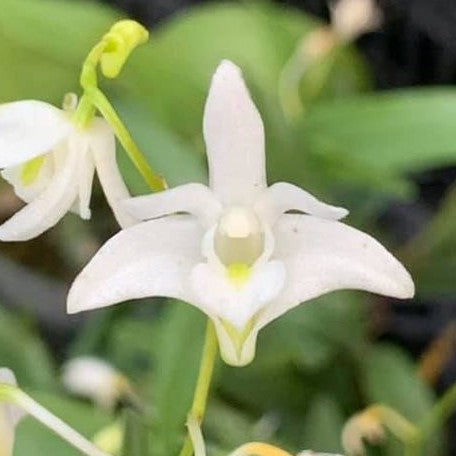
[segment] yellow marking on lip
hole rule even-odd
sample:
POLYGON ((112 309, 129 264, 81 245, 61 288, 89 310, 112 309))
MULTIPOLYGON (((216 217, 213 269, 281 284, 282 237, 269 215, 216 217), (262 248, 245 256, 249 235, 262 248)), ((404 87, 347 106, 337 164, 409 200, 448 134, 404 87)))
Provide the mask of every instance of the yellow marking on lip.
POLYGON ((20 179, 21 183, 25 186, 29 186, 35 181, 38 176, 45 159, 46 158, 42 155, 29 160, 22 167, 20 171, 20 179))
POLYGON ((236 285, 241 287, 250 277, 251 273, 251 269, 248 264, 242 263, 231 263, 227 268, 227 273, 228 279, 236 285))

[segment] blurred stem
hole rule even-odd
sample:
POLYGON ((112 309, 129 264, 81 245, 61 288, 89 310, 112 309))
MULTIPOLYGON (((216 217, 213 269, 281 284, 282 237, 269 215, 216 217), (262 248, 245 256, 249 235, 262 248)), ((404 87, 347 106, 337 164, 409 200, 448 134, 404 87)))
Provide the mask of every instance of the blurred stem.
MULTIPOLYGON (((200 426, 203 420, 206 408, 210 386, 213 374, 214 366, 218 350, 218 344, 214 326, 210 320, 207 321, 206 333, 202 356, 192 404, 189 414, 190 418, 196 420, 200 426)), ((179 456, 191 456, 194 454, 192 441, 188 432, 179 456)))
POLYGON ((423 421, 420 426, 421 434, 424 440, 430 437, 433 432, 434 432, 449 418, 456 407, 456 383, 454 383, 443 395, 434 406, 431 411, 423 421))
POLYGON ((449 418, 456 408, 456 383, 451 386, 437 402, 422 422, 417 429, 416 435, 406 441, 405 444, 404 456, 420 456, 423 451, 423 445, 426 440, 430 438, 433 433, 442 426, 445 421, 449 418))
POLYGON ((95 107, 99 110, 114 131, 121 144, 132 162, 152 190, 157 191, 161 191, 167 189, 167 184, 163 177, 153 170, 138 147, 135 143, 131 136, 107 98, 97 87, 91 87, 86 89, 86 94, 95 107))
POLYGON ((341 46, 337 36, 327 27, 321 27, 312 31, 300 40, 294 52, 282 69, 279 81, 279 96, 283 111, 288 120, 292 121, 304 113, 308 107, 321 93, 330 76, 337 53, 341 46), (304 102, 301 90, 301 83, 306 75, 310 75, 306 80, 305 93, 304 102))
POLYGON ((24 392, 15 386, 2 384, 0 387, 0 400, 11 403, 22 409, 60 437, 82 453, 88 456, 110 456, 101 450, 71 427, 49 411, 38 403, 24 392))
POLYGON ((413 424, 392 408, 385 405, 378 405, 368 409, 375 416, 377 416, 380 421, 400 440, 407 443, 413 441, 417 438, 418 430, 414 424, 413 424))

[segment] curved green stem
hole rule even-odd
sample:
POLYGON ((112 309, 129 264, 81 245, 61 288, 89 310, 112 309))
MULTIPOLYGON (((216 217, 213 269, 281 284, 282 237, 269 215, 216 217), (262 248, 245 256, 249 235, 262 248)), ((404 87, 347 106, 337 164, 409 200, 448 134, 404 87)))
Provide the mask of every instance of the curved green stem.
POLYGON ((331 74, 336 58, 338 52, 342 45, 338 40, 336 35, 327 27, 322 27, 311 32, 304 37, 299 43, 294 52, 284 66, 280 76, 278 89, 280 102, 284 113, 288 120, 293 121, 303 114, 309 106, 321 93, 331 74), (301 83, 306 74, 312 76, 306 80, 305 97, 301 92, 301 83))
POLYGON ((135 143, 127 129, 122 122, 115 110, 106 97, 97 87, 86 88, 86 94, 95 107, 100 111, 103 116, 113 129, 122 146, 133 163, 153 191, 162 191, 168 187, 164 178, 153 170, 135 143))
POLYGON ((98 87, 97 67, 101 64, 101 71, 104 76, 114 78, 119 74, 128 57, 137 46, 147 40, 148 34, 146 29, 134 21, 124 20, 114 24, 111 28, 91 50, 83 63, 80 78, 80 83, 84 92, 73 118, 74 122, 81 128, 87 127, 93 118, 97 108, 101 113, 114 131, 119 141, 138 170, 152 190, 159 191, 167 188, 164 178, 152 170, 144 156, 135 143, 114 109, 104 94, 98 87))
MULTIPOLYGON (((189 414, 189 416, 195 418, 200 425, 203 420, 206 408, 211 381, 212 379, 214 366, 218 350, 218 343, 214 327, 211 321, 208 320, 205 339, 199 371, 192 404, 189 414)), ((187 434, 179 456, 193 456, 193 445, 189 434, 187 434)))

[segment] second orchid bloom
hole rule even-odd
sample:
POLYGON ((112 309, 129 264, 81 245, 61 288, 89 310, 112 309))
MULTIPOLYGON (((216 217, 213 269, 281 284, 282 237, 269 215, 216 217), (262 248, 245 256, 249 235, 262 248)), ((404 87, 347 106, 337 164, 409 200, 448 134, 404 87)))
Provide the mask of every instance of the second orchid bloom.
POLYGON ((34 238, 53 226, 70 210, 78 214, 85 219, 90 218, 90 211, 89 207, 94 174, 96 170, 103 189, 120 226, 125 227, 134 223, 135 219, 119 206, 119 201, 130 196, 117 167, 115 143, 115 137, 108 124, 101 118, 93 118, 87 126, 78 126, 71 118, 77 103, 75 96, 69 96, 66 109, 62 110, 43 102, 33 100, 16 102, 0 105, 0 168, 4 168, 1 175, 13 185, 17 195, 28 204, 0 227, 0 241, 21 241, 34 238))
POLYGON ((69 294, 68 309, 70 313, 103 307, 127 300, 155 296, 167 296, 183 300, 197 307, 209 316, 215 325, 223 358, 229 364, 241 366, 250 363, 254 357, 257 335, 261 328, 300 303, 338 289, 359 289, 399 298, 411 298, 415 292, 411 277, 402 265, 372 237, 338 221, 349 213, 344 209, 327 205, 293 184, 277 183, 267 187, 265 166, 265 140, 262 120, 248 93, 239 68, 229 61, 222 61, 213 78, 204 113, 204 134, 209 165, 209 187, 195 183, 185 185, 159 193, 126 200, 123 207, 135 218, 144 222, 123 230, 106 243, 76 279, 69 294))

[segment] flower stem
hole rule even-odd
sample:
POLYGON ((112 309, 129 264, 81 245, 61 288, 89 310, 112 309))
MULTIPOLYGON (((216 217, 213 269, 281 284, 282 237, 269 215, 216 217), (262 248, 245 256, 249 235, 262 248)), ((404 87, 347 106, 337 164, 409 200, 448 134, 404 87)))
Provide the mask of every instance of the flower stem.
POLYGON ((148 31, 138 23, 131 20, 122 20, 115 23, 111 28, 91 50, 83 63, 80 78, 80 83, 84 92, 73 118, 74 122, 82 128, 89 125, 95 114, 97 108, 110 125, 131 160, 152 190, 160 191, 167 188, 164 178, 152 170, 144 156, 135 143, 107 98, 98 87, 97 69, 100 64, 102 74, 109 78, 117 77, 132 51, 139 45, 147 41, 148 37, 148 31))
POLYGON ((106 97, 97 87, 93 87, 86 90, 86 94, 90 99, 93 104, 101 113, 113 129, 122 146, 135 166, 152 190, 157 191, 165 190, 167 186, 165 179, 151 168, 144 156, 135 143, 127 129, 122 122, 115 110, 106 97))
POLYGON ((78 450, 88 456, 108 456, 108 454, 102 451, 72 428, 60 419, 46 409, 21 390, 15 388, 14 394, 11 395, 14 399, 14 403, 36 419, 78 450))
MULTIPOLYGON (((218 350, 218 344, 214 326, 209 319, 207 324, 205 340, 200 364, 199 371, 192 404, 189 415, 191 417, 201 424, 203 420, 206 408, 209 390, 213 374, 214 366, 218 350)), ((193 456, 193 443, 188 433, 185 440, 179 456, 193 456)))

